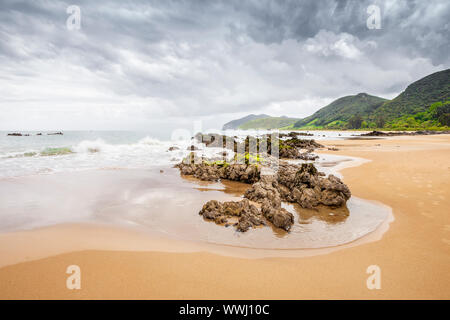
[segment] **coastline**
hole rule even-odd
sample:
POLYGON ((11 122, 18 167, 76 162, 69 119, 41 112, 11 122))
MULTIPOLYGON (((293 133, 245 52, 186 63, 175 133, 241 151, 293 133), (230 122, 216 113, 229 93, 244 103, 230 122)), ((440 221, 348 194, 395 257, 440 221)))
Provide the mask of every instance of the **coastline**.
MULTIPOLYGON (((178 252, 158 252, 158 243, 155 239, 155 248, 141 252, 123 251, 94 250, 64 253, 28 262, 8 266, 0 269, 0 281, 3 285, 0 294, 1 298, 170 298, 247 299, 270 298, 313 298, 449 298, 449 280, 446 269, 450 262, 450 219, 445 215, 449 197, 445 182, 448 177, 449 135, 427 137, 396 137, 392 139, 320 141, 329 146, 337 146, 340 150, 325 153, 365 158, 371 161, 356 167, 342 168, 344 179, 356 197, 379 201, 393 208, 396 219, 381 240, 319 255, 298 258, 284 257, 251 259, 211 253, 188 251, 178 252), (396 174, 401 176, 398 167, 406 168, 411 164, 421 175, 414 180, 435 179, 440 181, 425 184, 428 191, 441 197, 438 204, 434 205, 432 200, 418 200, 423 192, 414 189, 413 181, 393 180, 396 174), (79 264, 84 273, 83 289, 76 292, 65 289, 65 265, 79 264), (365 287, 366 267, 372 264, 380 265, 383 273, 382 291, 370 291, 365 287), (418 158, 417 164, 400 160, 406 153, 409 157, 426 152, 433 153, 434 168, 426 168, 426 158, 418 158), (433 206, 433 212, 415 212, 408 198, 433 206), (408 192, 391 193, 398 187, 408 188, 408 192), (387 152, 391 160, 383 159, 387 152), (105 263, 109 265, 104 272, 105 263), (439 233, 442 238, 436 238, 439 233)), ((180 251, 180 243, 173 246, 180 251)))

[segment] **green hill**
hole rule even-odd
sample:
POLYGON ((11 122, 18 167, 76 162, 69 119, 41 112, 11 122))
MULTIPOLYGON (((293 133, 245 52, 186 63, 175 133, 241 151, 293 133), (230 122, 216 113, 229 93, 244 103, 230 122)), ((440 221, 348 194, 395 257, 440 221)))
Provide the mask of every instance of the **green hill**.
POLYGON ((319 127, 324 128, 339 128, 344 126, 353 116, 358 115, 364 118, 369 116, 387 100, 379 97, 370 95, 366 93, 361 93, 351 96, 346 96, 338 99, 326 106, 322 108, 310 116, 295 122, 294 127, 299 128, 315 128, 319 127))
POLYGON ((311 116, 300 120, 294 124, 294 128, 309 129, 379 128, 400 130, 411 129, 438 129, 448 123, 449 103, 445 101, 450 100, 450 68, 427 76, 409 85, 402 93, 392 100, 388 100, 363 93, 353 96, 349 96, 338 99, 319 110, 311 116))
POLYGON ((241 129, 275 129, 292 125, 299 120, 298 118, 278 117, 269 117, 267 118, 257 119, 246 122, 242 124, 237 128, 241 129))
POLYGON ((427 76, 411 84, 398 96, 392 100, 388 101, 375 111, 372 117, 382 116, 389 120, 406 115, 410 115, 425 111, 432 104, 436 102, 443 102, 450 99, 450 69, 448 69, 443 71, 437 72, 427 76))
POLYGON ((223 127, 231 125, 236 129, 272 129, 276 128, 289 129, 346 129, 373 128, 397 130, 425 129, 438 130, 446 129, 450 124, 450 68, 429 75, 411 84, 399 95, 395 99, 389 100, 364 93, 340 98, 319 110, 312 115, 302 119, 283 117, 271 117, 267 115, 252 115, 230 122, 223 127))
POLYGON ((256 114, 251 114, 249 115, 239 119, 233 120, 224 124, 222 130, 235 129, 237 129, 240 125, 252 120, 271 117, 268 115, 264 114, 254 115, 256 114))

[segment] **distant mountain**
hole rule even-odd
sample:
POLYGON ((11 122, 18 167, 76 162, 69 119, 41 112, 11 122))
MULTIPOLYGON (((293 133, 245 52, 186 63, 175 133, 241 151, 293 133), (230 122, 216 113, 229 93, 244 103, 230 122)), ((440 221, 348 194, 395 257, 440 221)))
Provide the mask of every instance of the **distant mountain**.
POLYGON ((353 115, 359 115, 364 118, 371 114, 385 102, 389 100, 379 97, 370 95, 366 93, 358 93, 360 94, 339 98, 328 105, 322 108, 310 116, 295 122, 294 127, 305 127, 312 126, 310 127, 325 126, 339 126, 343 123, 348 121, 353 115))
POLYGON ((392 100, 388 100, 363 93, 352 96, 343 97, 322 108, 312 115, 295 123, 293 127, 298 128, 321 128, 326 129, 361 128, 376 128, 407 129, 416 128, 421 129, 442 127, 449 117, 447 109, 449 104, 445 102, 450 100, 450 68, 427 76, 409 85, 402 93, 392 100), (431 104, 435 104, 433 110, 430 109, 431 104), (443 106, 437 106, 440 102, 443 106))
POLYGON ((271 117, 267 115, 251 115, 225 124, 223 128, 244 129, 272 129, 276 128, 295 129, 337 129, 360 128, 381 128, 397 130, 414 129, 424 129, 441 130, 450 124, 450 68, 429 75, 411 84, 399 95, 395 99, 389 100, 364 93, 342 97, 320 109, 312 115, 302 119, 283 117, 271 117))
POLYGON ((248 121, 242 124, 237 128, 241 129, 275 129, 290 126, 292 125, 300 119, 296 118, 289 118, 285 116, 281 116, 283 117, 270 117, 258 119, 253 119, 255 120, 248 121))
POLYGON ((373 117, 382 116, 389 120, 409 114, 410 115, 425 111, 432 104, 436 102, 445 102, 446 100, 450 100, 450 68, 427 76, 411 84, 398 96, 392 100, 388 101, 375 111, 373 117))
POLYGON ((251 114, 249 115, 239 119, 233 120, 224 124, 222 130, 234 129, 238 129, 239 126, 249 121, 257 119, 266 118, 271 117, 268 115, 264 114, 254 115, 256 114, 251 114))

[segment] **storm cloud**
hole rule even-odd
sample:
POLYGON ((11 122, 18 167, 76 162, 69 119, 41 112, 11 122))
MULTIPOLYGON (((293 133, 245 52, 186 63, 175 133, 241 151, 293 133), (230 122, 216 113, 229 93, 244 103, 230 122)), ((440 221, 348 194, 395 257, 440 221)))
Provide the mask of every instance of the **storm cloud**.
POLYGON ((250 113, 267 113, 273 115, 306 116, 338 97, 361 92, 392 98, 412 82, 426 75, 449 67, 450 5, 448 1, 175 1, 79 1, 75 3, 58 1, 5 1, 0 3, 0 129, 138 129, 186 126, 201 118, 207 127, 221 127, 225 121, 250 113), (67 9, 72 4, 81 8, 81 29, 71 31, 66 27, 67 9), (366 24, 369 5, 378 5, 381 13, 381 29, 369 29, 366 24))

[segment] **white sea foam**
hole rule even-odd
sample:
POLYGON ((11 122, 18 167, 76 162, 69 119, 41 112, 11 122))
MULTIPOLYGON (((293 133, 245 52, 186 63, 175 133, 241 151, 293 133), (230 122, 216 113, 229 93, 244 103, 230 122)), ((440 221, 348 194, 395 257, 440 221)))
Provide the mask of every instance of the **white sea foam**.
POLYGON ((163 141, 147 136, 128 143, 110 143, 101 138, 81 140, 71 145, 64 145, 65 139, 59 139, 59 145, 52 145, 30 146, 26 145, 16 147, 17 151, 0 152, 0 177, 20 176, 34 174, 46 174, 56 172, 106 168, 146 168, 154 166, 169 165, 181 159, 187 154, 187 147, 190 141, 163 141), (170 146, 178 146, 176 151, 168 151, 170 146))
MULTIPOLYGON (((206 148, 204 144, 200 144, 188 139, 179 141, 161 140, 154 137, 137 132, 97 132, 65 132, 64 135, 52 136, 43 135, 39 136, 32 134, 26 137, 9 137, 5 135, 0 135, 0 177, 6 177, 36 174, 46 174, 55 172, 105 168, 147 168, 152 166, 171 165, 179 161, 188 154, 187 147, 194 143, 199 150, 197 155, 209 158, 219 158, 223 150, 219 148, 206 148), (167 151, 172 145, 179 148, 173 151, 167 151)), ((355 134, 352 132, 310 131, 315 135, 310 137, 303 137, 308 139, 343 138, 355 134)), ((273 132, 265 130, 252 130, 248 131, 236 130, 230 130, 220 133, 236 137, 240 142, 248 135, 259 135, 273 132)), ((228 150, 228 156, 232 158, 233 152, 228 150)))

